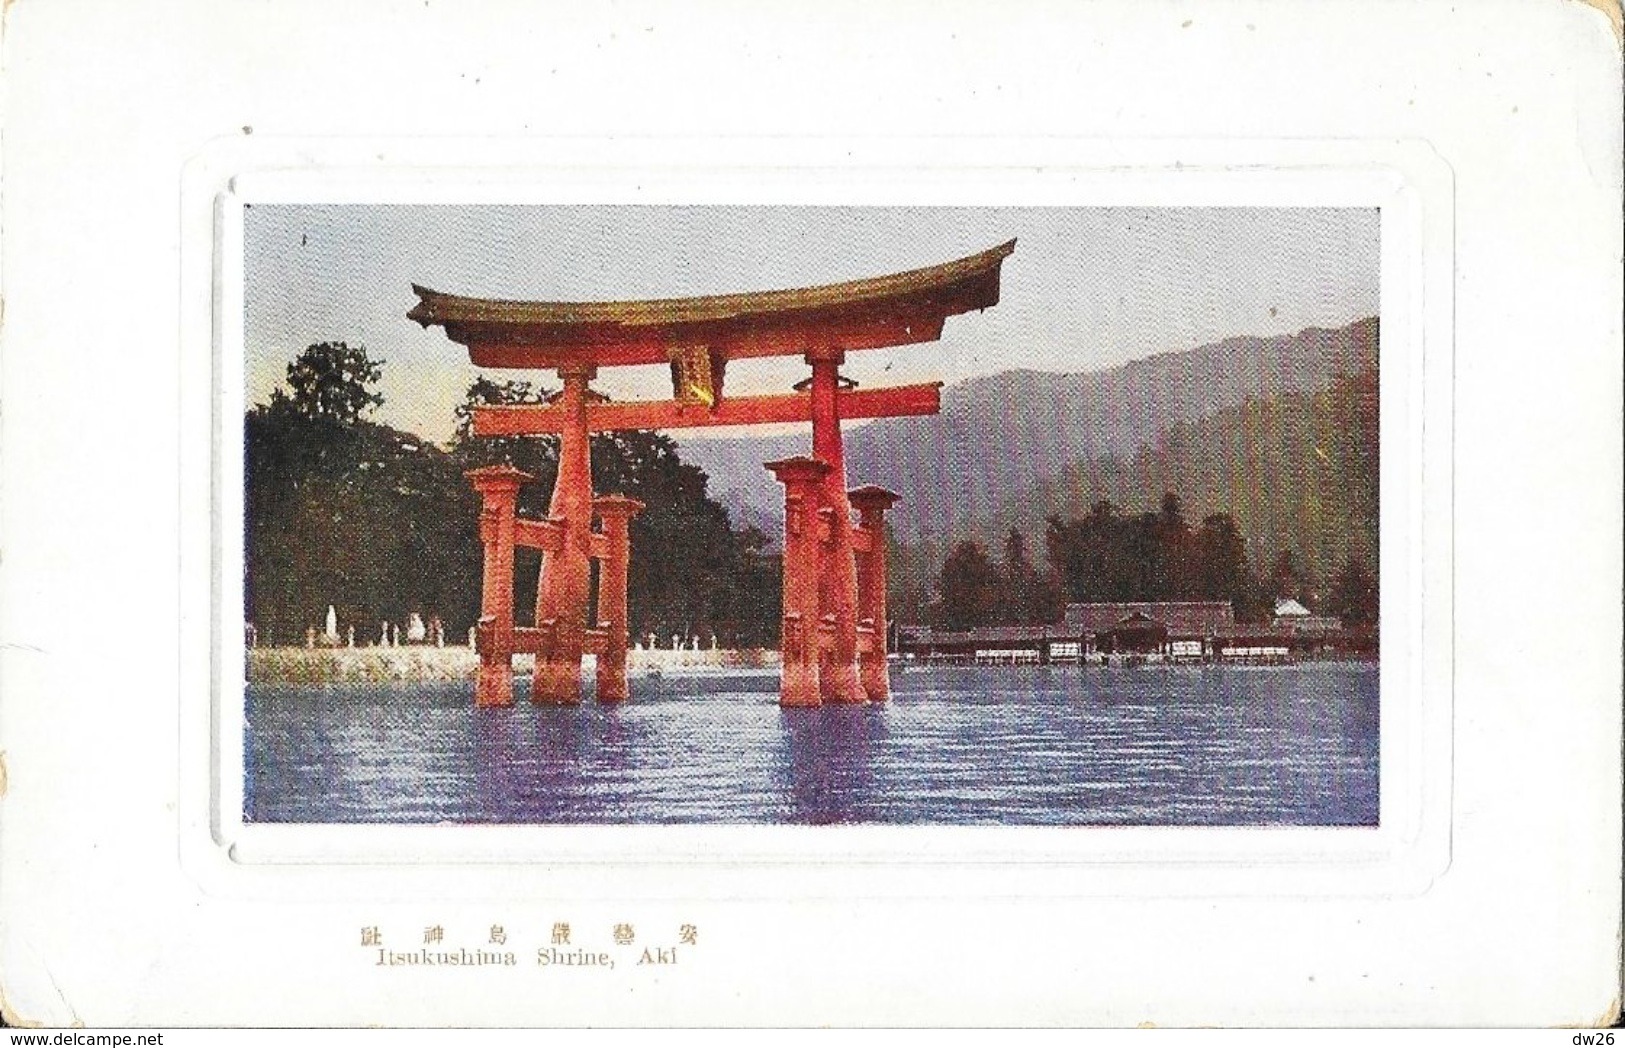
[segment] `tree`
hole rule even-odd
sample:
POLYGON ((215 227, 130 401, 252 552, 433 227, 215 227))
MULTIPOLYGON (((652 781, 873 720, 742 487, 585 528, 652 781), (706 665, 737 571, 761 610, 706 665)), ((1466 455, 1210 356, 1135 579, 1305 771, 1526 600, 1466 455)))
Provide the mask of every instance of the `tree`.
POLYGON ((900 543, 892 526, 888 522, 885 526, 887 550, 888 614, 894 622, 918 624, 928 621, 927 613, 938 579, 938 559, 935 546, 928 537, 913 543, 900 543))
POLYGON ((365 386, 377 376, 377 364, 341 343, 310 348, 288 369, 293 392, 279 388, 268 404, 251 409, 245 420, 245 613, 269 643, 297 641, 332 603, 343 623, 356 627, 358 644, 376 638, 380 621, 402 624, 411 612, 442 619, 453 633, 472 623, 478 604, 480 547, 468 523, 477 513, 474 498, 453 457, 425 440, 360 418, 360 411, 383 400, 365 386))
POLYGON ((1175 492, 1169 491, 1163 495, 1160 512, 1156 524, 1157 541, 1160 548, 1161 583, 1166 599, 1181 600, 1193 597, 1196 585, 1194 537, 1184 517, 1181 500, 1175 492))
POLYGON ((1025 538, 1019 530, 1011 529, 1006 538, 1002 571, 1002 591, 997 617, 1002 624, 1027 625, 1049 623, 1057 617, 1060 601, 1055 580, 1037 569, 1028 555, 1025 538))
POLYGON ((1148 512, 1126 522, 1121 532, 1120 545, 1128 573, 1126 592, 1119 599, 1159 601, 1167 598, 1167 575, 1160 535, 1160 520, 1157 514, 1148 512))
MULTIPOLYGON (((549 498, 557 472, 560 440, 555 436, 531 437, 476 437, 473 432, 473 418, 476 407, 491 405, 512 405, 545 403, 548 392, 525 381, 494 381, 480 377, 469 386, 461 403, 454 408, 455 432, 451 451, 463 472, 487 465, 509 465, 531 475, 536 481, 521 488, 518 506, 521 515, 540 518, 547 515, 549 498)), ((529 562, 535 555, 521 550, 523 571, 516 575, 525 587, 533 586, 534 570, 529 562)), ((528 595, 516 596, 516 606, 524 608, 528 595)))
POLYGON ((1081 551, 1075 537, 1076 523, 1064 521, 1059 515, 1053 514, 1046 518, 1044 539, 1047 557, 1052 576, 1056 578, 1065 596, 1072 601, 1084 601, 1084 576, 1081 551))
MULTIPOLYGON (((363 346, 350 347, 346 342, 326 342, 311 345, 287 367, 288 392, 285 403, 303 418, 351 426, 367 411, 382 404, 383 397, 369 388, 381 377, 381 361, 371 360, 363 346)), ((273 397, 273 408, 280 405, 273 397)))
POLYGON ((1273 565, 1267 587, 1270 596, 1275 599, 1291 599, 1306 604, 1313 603, 1313 580, 1308 571, 1300 565, 1293 548, 1286 548, 1281 551, 1273 565))
POLYGON ((719 635, 736 647, 775 647, 779 644, 782 607, 782 559, 768 551, 772 540, 757 527, 748 526, 733 534, 738 564, 726 590, 726 607, 719 635))
POLYGON ((1230 600, 1237 619, 1243 621, 1261 621, 1269 612, 1268 599, 1247 562, 1244 541, 1234 519, 1228 514, 1212 514, 1205 518, 1195 536, 1197 597, 1208 600, 1230 600))
MULTIPOLYGON (((473 431, 474 414, 477 407, 491 405, 512 405, 544 403, 551 396, 547 390, 534 387, 530 382, 513 380, 498 382, 480 376, 467 389, 463 401, 454 408, 455 432, 454 443, 463 444, 476 440, 505 440, 517 438, 475 438, 473 431)), ((482 447, 501 446, 487 443, 482 447)))
POLYGON ((1378 622, 1380 605, 1378 581, 1359 557, 1351 555, 1333 580, 1323 609, 1326 613, 1341 618, 1345 625, 1355 627, 1373 626, 1378 622))
POLYGON ((1229 514, 1213 514, 1205 517, 1195 539, 1200 567, 1198 573, 1198 596, 1210 600, 1230 598, 1240 588, 1246 569, 1245 546, 1234 520, 1229 514))
POLYGON ((963 630, 990 623, 996 616, 1000 601, 1001 579, 1000 573, 979 543, 966 540, 952 550, 944 563, 940 579, 941 605, 941 624, 948 629, 963 630))
POLYGON ((1146 598, 1141 591, 1144 580, 1144 552, 1133 548, 1132 540, 1138 521, 1120 518, 1112 502, 1103 500, 1094 504, 1084 518, 1066 522, 1057 517, 1048 518, 1046 532, 1046 547, 1053 572, 1070 600, 1084 602, 1121 601, 1146 598))

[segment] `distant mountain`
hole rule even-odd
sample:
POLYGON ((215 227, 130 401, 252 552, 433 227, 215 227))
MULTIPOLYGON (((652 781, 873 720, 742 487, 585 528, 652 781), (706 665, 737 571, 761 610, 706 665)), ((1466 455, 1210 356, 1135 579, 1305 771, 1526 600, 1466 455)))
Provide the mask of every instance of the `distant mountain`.
MULTIPOLYGON (((1037 490, 1075 463, 1110 456, 1130 456, 1176 424, 1196 421, 1249 400, 1328 389, 1338 372, 1355 372, 1376 366, 1378 319, 1368 318, 1337 329, 1310 328, 1291 336, 1231 338, 1185 351, 1160 354, 1108 370, 1062 374, 1021 370, 977 378, 944 388, 942 413, 935 417, 882 420, 847 430, 847 472, 851 484, 878 483, 904 495, 891 518, 901 540, 950 539, 1006 515, 1010 498, 1037 490)), ((769 459, 808 451, 810 436, 681 441, 682 458, 710 475, 710 495, 730 508, 736 524, 754 523, 772 536, 780 530, 782 492, 761 464, 769 459)))
POLYGON ((1176 423, 1131 456, 1105 456, 1067 465, 1056 475, 1015 496, 976 529, 988 547, 995 550, 1011 528, 1020 531, 1041 548, 1048 516, 1074 520, 1084 517, 1095 503, 1107 500, 1128 516, 1158 511, 1164 492, 1176 492, 1182 501, 1183 517, 1194 526, 1210 513, 1230 514, 1244 540, 1251 568, 1263 576, 1283 551, 1291 551, 1298 566, 1316 580, 1328 581, 1352 554, 1369 565, 1377 563, 1379 516, 1379 391, 1375 368, 1336 377, 1329 389, 1253 398, 1200 419, 1176 423))

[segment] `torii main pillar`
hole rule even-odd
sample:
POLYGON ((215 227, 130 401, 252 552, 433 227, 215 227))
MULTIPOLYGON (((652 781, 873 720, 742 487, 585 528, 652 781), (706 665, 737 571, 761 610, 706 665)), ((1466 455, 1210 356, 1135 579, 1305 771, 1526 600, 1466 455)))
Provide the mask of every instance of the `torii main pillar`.
POLYGON ((861 703, 867 698, 858 671, 857 630, 858 584, 838 401, 840 390, 839 366, 844 360, 843 350, 808 351, 805 359, 812 367, 810 399, 814 457, 828 467, 821 479, 820 506, 830 511, 820 584, 822 615, 820 627, 828 627, 832 634, 820 657, 819 678, 821 700, 832 703, 861 703))
POLYGON ((533 703, 580 704, 581 662, 585 647, 592 536, 593 499, 587 414, 588 385, 597 368, 586 364, 568 364, 557 368, 563 388, 557 405, 561 416, 559 469, 549 508, 549 517, 563 524, 564 538, 558 551, 545 551, 538 588, 535 620, 539 628, 551 630, 552 646, 537 656, 533 681, 533 703))

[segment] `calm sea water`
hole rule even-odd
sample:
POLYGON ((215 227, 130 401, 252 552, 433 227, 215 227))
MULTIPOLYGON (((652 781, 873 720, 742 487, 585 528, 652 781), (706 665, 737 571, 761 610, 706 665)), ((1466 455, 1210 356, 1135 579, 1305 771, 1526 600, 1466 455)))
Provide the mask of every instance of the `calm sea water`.
POLYGON ((624 706, 534 707, 521 681, 518 704, 508 709, 474 709, 471 684, 251 686, 247 704, 245 818, 251 822, 1097 824, 1134 825, 1375 825, 1378 813, 1378 671, 1373 665, 1320 663, 1286 667, 1104 668, 943 667, 893 674, 894 700, 883 706, 780 710, 775 672, 635 680, 624 706))

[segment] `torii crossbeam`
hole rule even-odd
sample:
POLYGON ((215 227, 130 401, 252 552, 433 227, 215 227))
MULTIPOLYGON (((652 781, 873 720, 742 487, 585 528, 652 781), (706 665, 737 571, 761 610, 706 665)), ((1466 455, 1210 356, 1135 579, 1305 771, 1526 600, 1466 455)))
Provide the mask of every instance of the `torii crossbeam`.
POLYGON ((1013 240, 983 252, 933 267, 821 287, 679 299, 588 303, 524 302, 451 296, 414 285, 420 300, 407 316, 423 325, 440 325, 482 367, 554 369, 564 389, 552 405, 486 406, 474 410, 474 433, 479 436, 560 435, 560 467, 546 523, 516 520, 517 471, 479 470, 470 475, 484 500, 482 523, 486 554, 476 703, 512 703, 511 656, 518 650, 537 652, 533 702, 578 702, 582 654, 599 654, 598 700, 625 699, 626 618, 624 541, 637 502, 592 494, 588 436, 591 432, 796 422, 812 423, 813 453, 767 464, 786 490, 781 701, 786 707, 887 699, 884 516, 898 496, 875 486, 847 491, 841 420, 935 414, 941 405, 939 383, 859 390, 838 375, 846 352, 932 341, 940 337, 946 318, 998 303, 1001 262, 1015 250, 1013 240), (730 360, 783 355, 803 356, 812 374, 793 394, 725 398, 722 382, 730 360), (675 397, 668 401, 609 403, 593 396, 587 385, 601 366, 668 364, 675 397), (512 548, 517 542, 544 549, 534 628, 513 625, 512 548), (587 628, 588 563, 595 556, 605 562, 600 601, 619 615, 587 628), (595 513, 606 522, 603 533, 591 530, 595 513))
MULTIPOLYGON (((813 419, 810 393, 730 397, 713 406, 679 400, 636 402, 595 402, 587 406, 586 426, 589 433, 628 430, 676 430, 708 427, 809 422, 813 419)), ((931 383, 873 389, 851 389, 840 391, 839 406, 841 420, 933 415, 940 410, 940 383, 931 383)), ((564 433, 570 421, 557 405, 489 405, 474 408, 473 433, 480 438, 564 433)))

